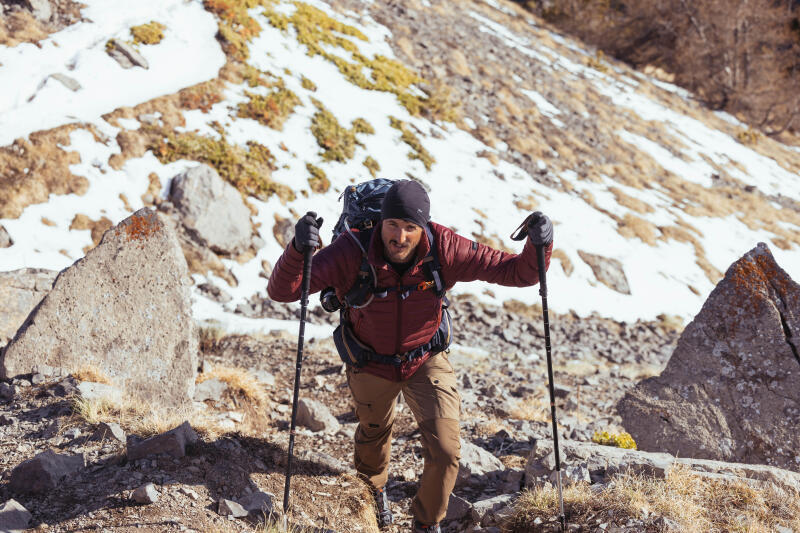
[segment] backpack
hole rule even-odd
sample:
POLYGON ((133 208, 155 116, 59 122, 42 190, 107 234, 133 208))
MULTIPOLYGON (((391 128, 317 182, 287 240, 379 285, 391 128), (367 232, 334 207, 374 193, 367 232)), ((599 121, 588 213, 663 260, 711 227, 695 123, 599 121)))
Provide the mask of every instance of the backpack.
POLYGON ((398 366, 404 362, 422 356, 429 351, 441 352, 449 347, 452 331, 447 299, 434 237, 429 224, 424 227, 430 246, 430 251, 422 261, 426 281, 415 285, 382 288, 377 286, 377 274, 368 260, 367 252, 374 228, 380 220, 383 198, 394 182, 387 179, 378 178, 347 187, 340 197, 344 202, 343 211, 333 230, 333 241, 345 233, 355 241, 362 253, 362 258, 355 284, 344 296, 344 301, 340 303, 332 286, 322 290, 320 297, 323 308, 330 312, 340 309, 340 323, 334 332, 334 340, 343 362, 360 368, 370 361, 382 362, 398 366), (390 356, 378 354, 359 341, 353 333, 348 320, 348 309, 366 308, 375 298, 384 298, 391 292, 400 292, 400 298, 404 299, 415 290, 435 290, 437 295, 443 302, 442 318, 439 328, 430 341, 407 353, 390 356))

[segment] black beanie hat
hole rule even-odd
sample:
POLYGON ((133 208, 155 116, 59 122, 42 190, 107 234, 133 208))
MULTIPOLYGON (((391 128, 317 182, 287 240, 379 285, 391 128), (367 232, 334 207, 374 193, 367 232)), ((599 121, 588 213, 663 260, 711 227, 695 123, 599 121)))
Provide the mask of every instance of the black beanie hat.
POLYGON ((393 218, 406 220, 423 227, 429 222, 430 202, 429 197, 424 189, 418 182, 411 180, 399 180, 394 183, 387 192, 382 203, 381 216, 382 220, 393 218))

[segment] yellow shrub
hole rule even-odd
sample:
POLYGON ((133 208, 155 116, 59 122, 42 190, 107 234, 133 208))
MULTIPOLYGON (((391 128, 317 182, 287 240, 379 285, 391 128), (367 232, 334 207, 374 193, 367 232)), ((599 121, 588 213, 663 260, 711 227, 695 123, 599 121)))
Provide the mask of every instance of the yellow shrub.
POLYGON ((630 434, 626 432, 622 432, 618 434, 605 431, 600 432, 596 431, 592 438, 593 442, 603 445, 619 447, 620 448, 637 450, 637 446, 634 440, 630 434))
POLYGON ((131 27, 130 30, 134 44, 144 44, 151 45, 158 44, 164 37, 163 33, 166 28, 163 24, 153 21, 149 23, 131 27))

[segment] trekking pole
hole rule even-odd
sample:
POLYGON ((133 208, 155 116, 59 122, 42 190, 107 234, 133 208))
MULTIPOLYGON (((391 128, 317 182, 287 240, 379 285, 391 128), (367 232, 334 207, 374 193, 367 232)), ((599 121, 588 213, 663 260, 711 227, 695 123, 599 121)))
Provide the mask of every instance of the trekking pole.
POLYGON ((296 419, 299 397, 299 388, 303 356, 304 334, 308 300, 310 290, 311 270, 312 258, 314 250, 310 245, 304 251, 304 260, 301 290, 301 310, 296 365, 296 369, 289 440, 287 464, 285 479, 283 506, 284 515, 283 519, 284 525, 284 530, 286 530, 290 488, 291 472, 296 423, 296 419))
POLYGON ((545 338, 545 344, 547 363, 549 387, 552 427, 556 468, 560 515, 559 515, 562 531, 566 531, 566 521, 563 502, 560 458, 558 440, 553 372, 552 365, 550 336, 548 310, 544 245, 538 245, 536 248, 539 278, 539 291, 542 301, 542 307, 545 338))

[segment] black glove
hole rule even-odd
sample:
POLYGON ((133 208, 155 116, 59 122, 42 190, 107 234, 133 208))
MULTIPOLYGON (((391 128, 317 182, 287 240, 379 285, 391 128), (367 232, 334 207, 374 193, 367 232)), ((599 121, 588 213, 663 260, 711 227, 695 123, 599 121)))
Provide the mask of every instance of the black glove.
POLYGON ((318 249, 321 244, 319 233, 319 229, 323 222, 323 218, 317 218, 316 212, 309 212, 299 219, 295 226, 295 235, 293 240, 293 244, 296 250, 302 252, 307 248, 318 249))
POLYGON ((553 225, 549 218, 541 212, 537 211, 532 214, 527 220, 527 225, 528 235, 532 243, 536 246, 541 246, 549 244, 553 241, 553 225))

